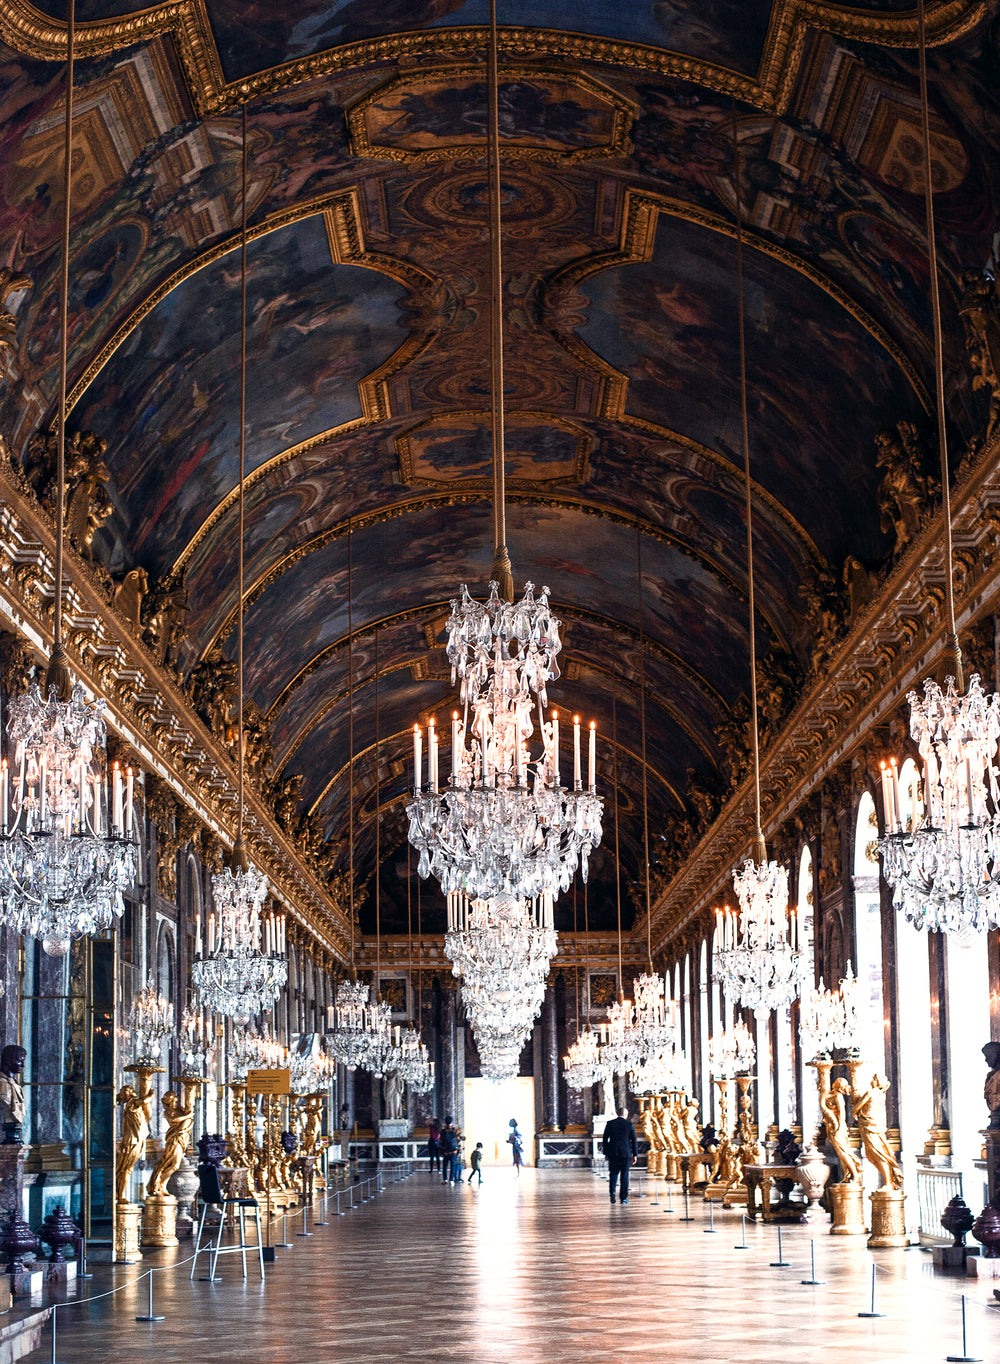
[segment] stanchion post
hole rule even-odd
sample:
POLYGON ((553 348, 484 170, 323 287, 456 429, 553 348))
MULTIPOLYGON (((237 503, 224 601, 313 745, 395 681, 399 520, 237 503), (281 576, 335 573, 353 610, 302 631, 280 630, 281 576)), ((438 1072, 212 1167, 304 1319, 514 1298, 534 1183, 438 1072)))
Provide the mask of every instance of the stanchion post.
POLYGON ((144 1322, 153 1323, 165 1320, 165 1316, 154 1314, 153 1303, 153 1290, 152 1281, 154 1270, 151 1268, 148 1272, 148 1311, 146 1315, 137 1315, 135 1319, 138 1322, 144 1322))
POLYGON ((770 1262, 770 1267, 789 1267, 788 1262, 783 1261, 782 1244, 782 1234, 781 1227, 779 1224, 778 1229, 778 1261, 774 1262, 770 1262))
POLYGON ((703 1229, 705 1234, 716 1234, 716 1230, 714 1227, 714 1202, 709 1199, 710 1221, 710 1227, 703 1229))
POLYGON ((51 1364, 57 1364, 56 1353, 56 1347, 57 1329, 56 1322, 58 1303, 53 1303, 51 1313, 51 1364))
POLYGON ((813 1286, 821 1284, 826 1281, 821 1281, 816 1278, 815 1263, 815 1240, 810 1240, 811 1262, 811 1277, 801 1281, 803 1285, 813 1286))
POLYGON ((962 1346, 962 1354, 957 1356, 951 1355, 945 1357, 949 1364, 979 1364, 980 1357, 969 1356, 967 1349, 966 1296, 962 1293, 961 1298, 962 1346))
POLYGON ((748 1250, 749 1248, 746 1239, 746 1215, 741 1213, 741 1243, 733 1247, 738 1250, 748 1250))
POLYGON ((666 1206, 663 1210, 666 1213, 674 1214, 674 1210, 672 1206, 672 1193, 669 1181, 665 1180, 666 1206))
POLYGON ((313 1233, 308 1230, 308 1224, 307 1220, 308 1216, 308 1204, 304 1202, 302 1207, 303 1223, 303 1228, 297 1235, 301 1237, 310 1237, 313 1233))
POLYGON ((694 1220, 689 1211, 689 1190, 685 1185, 684 1192, 685 1215, 679 1219, 682 1222, 690 1222, 694 1220))
POLYGON ((871 1300, 871 1310, 867 1312, 859 1312, 857 1317, 866 1319, 883 1317, 885 1315, 875 1310, 875 1282, 877 1267, 874 1263, 872 1269, 871 1300))

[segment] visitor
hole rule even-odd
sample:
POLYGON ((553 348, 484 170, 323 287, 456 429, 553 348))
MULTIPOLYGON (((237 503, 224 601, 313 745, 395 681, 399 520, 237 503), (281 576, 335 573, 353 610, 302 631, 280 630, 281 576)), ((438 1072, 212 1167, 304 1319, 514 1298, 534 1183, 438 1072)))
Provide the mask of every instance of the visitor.
POLYGON ((474 1177, 478 1176, 478 1184, 482 1185, 482 1179, 481 1168, 483 1156, 483 1143, 479 1141, 471 1154, 470 1161, 471 1170, 468 1179, 470 1186, 474 1177))
POLYGON ((634 1126, 628 1117, 627 1107, 620 1107, 617 1116, 606 1124, 602 1140, 602 1150, 608 1162, 610 1200, 613 1205, 616 1200, 616 1184, 619 1185, 621 1206, 629 1203, 629 1171, 638 1154, 636 1134, 634 1126))
POLYGON ((458 1135, 450 1115, 446 1115, 444 1126, 440 1131, 439 1145, 442 1175, 442 1183, 454 1182, 458 1151, 458 1135))
POLYGON ((512 1155, 515 1177, 518 1177, 523 1163, 523 1138, 518 1128, 516 1119, 512 1118, 509 1123, 510 1131, 507 1141, 512 1147, 512 1155))
POLYGON ((427 1148, 429 1160, 429 1168, 430 1172, 441 1169, 440 1142, 440 1119, 434 1116, 428 1126, 428 1135, 427 1148))

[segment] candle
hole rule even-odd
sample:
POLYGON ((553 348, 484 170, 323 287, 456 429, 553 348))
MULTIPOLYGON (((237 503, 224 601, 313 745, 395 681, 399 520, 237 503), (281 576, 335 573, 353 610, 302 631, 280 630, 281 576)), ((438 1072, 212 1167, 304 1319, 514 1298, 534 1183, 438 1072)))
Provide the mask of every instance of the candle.
POLYGON ((215 921, 214 911, 209 915, 208 924, 208 932, 207 936, 208 950, 208 955, 211 956, 214 951, 215 929, 214 925, 215 921))
POLYGON ((595 790, 596 770, 596 722, 590 721, 589 750, 589 788, 592 792, 595 790))
POLYGON ((121 832, 123 826, 122 809, 122 783, 119 763, 116 761, 113 766, 113 831, 117 833, 121 832))
POLYGON ((432 792, 437 791, 437 738, 434 718, 432 716, 428 722, 428 749, 429 785, 432 792))
POLYGON ((414 789, 417 794, 421 790, 422 768, 422 732, 419 725, 415 723, 413 741, 414 765, 414 789))
POLYGON ((203 954, 202 925, 200 910, 196 922, 196 943, 195 948, 196 956, 200 958, 203 954))
POLYGON ((8 761, 4 758, 0 764, 0 821, 3 833, 6 834, 8 825, 8 761))
POLYGON ((93 831, 96 837, 101 837, 102 812, 101 803, 101 781, 99 775, 93 778, 94 795, 93 804, 93 831))
POLYGON ((133 809, 134 777, 133 769, 129 765, 127 772, 126 813, 126 833, 130 838, 133 830, 133 809))
POLYGON ((560 785, 559 750, 559 727, 558 712, 554 709, 552 713, 552 783, 555 787, 560 785))
POLYGON ((458 753, 459 749, 459 716, 457 711, 453 711, 452 722, 452 775, 453 779, 456 777, 459 769, 458 753))
POLYGON ((975 811, 974 794, 971 763, 971 759, 967 756, 965 762, 966 774, 968 815, 969 823, 973 824, 975 820, 975 811))
POLYGON ((40 763, 40 795, 39 800, 40 816, 40 820, 43 826, 46 818, 46 757, 43 752, 40 763))
POLYGON ((896 830, 901 830, 902 824, 900 809, 898 782, 898 775, 894 758, 891 762, 891 775, 893 802, 893 810, 896 830))
POLYGON ((886 762, 882 760, 880 767, 884 821, 887 834, 892 832, 892 813, 890 779, 886 762))
POLYGON ((580 718, 578 714, 573 717, 574 735, 574 790, 580 790, 582 782, 581 767, 580 732, 580 718))

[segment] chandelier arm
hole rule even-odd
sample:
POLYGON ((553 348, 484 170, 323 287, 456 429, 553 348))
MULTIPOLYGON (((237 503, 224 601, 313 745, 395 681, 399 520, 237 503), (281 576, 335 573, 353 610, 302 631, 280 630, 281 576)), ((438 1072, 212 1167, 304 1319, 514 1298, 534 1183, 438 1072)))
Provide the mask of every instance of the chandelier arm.
POLYGON ((928 84, 927 78, 925 0, 918 1, 919 69, 923 161, 925 184, 924 189, 935 378, 936 413, 945 540, 946 573, 945 578, 946 604, 949 634, 947 667, 954 666, 957 690, 960 694, 964 689, 961 654, 956 626, 953 573, 953 540, 944 377, 943 345, 931 163, 928 84))
POLYGON ((756 825, 754 843, 754 860, 761 865, 766 859, 761 822, 760 766, 756 662, 756 637, 752 513, 745 326, 743 225, 740 180, 740 160, 737 116, 734 101, 733 114, 734 196, 735 202, 737 263, 737 306, 742 439, 744 460, 744 481, 747 542, 752 742, 756 825))
POLYGON ((494 561, 490 576, 499 584, 501 599, 510 603, 514 600, 512 570, 506 542, 505 489, 504 363, 503 350, 501 208, 498 96, 498 53, 496 0, 490 0, 489 17, 487 150, 489 171, 491 293, 490 322, 494 541, 494 561))

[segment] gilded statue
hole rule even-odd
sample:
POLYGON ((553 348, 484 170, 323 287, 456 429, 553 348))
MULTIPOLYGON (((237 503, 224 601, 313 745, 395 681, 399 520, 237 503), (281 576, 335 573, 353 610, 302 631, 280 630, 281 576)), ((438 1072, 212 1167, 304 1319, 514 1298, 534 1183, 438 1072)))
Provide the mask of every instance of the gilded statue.
POLYGON ((16 317, 5 307, 8 297, 12 294, 25 291, 30 288, 32 282, 29 276, 13 271, 8 267, 1 267, 0 272, 0 363, 6 364, 16 347, 16 317))
POLYGON ((238 677, 236 664, 226 658, 220 645, 214 645, 205 658, 193 668, 188 680, 188 693, 196 711, 211 731, 223 738, 229 727, 237 691, 238 677))
POLYGON ((166 1185, 170 1178, 179 1167, 191 1138, 194 1121, 194 1099, 195 1085, 183 1078, 180 1082, 184 1098, 169 1090, 162 1097, 161 1104, 168 1123, 163 1152, 152 1173, 146 1187, 147 1197, 162 1196, 167 1193, 166 1185))
POLYGON ((119 1203, 129 1203, 128 1187, 131 1174, 138 1162, 144 1157, 154 1094, 151 1071, 140 1069, 138 1073, 138 1090, 129 1084, 123 1086, 116 1097, 116 1103, 123 1106, 122 1119, 122 1132, 118 1147, 115 1172, 116 1184, 116 1198, 119 1203))
POLYGON ((1000 427, 1000 291, 995 278, 975 268, 963 270, 961 277, 963 291, 959 311, 964 323, 967 355, 972 369, 972 388, 985 390, 988 398, 988 411, 985 438, 990 440, 1000 427))
POLYGON ((304 1156, 312 1156, 316 1154, 320 1133, 324 1096, 320 1094, 313 1094, 306 1097, 302 1113, 302 1135, 300 1153, 304 1156))
POLYGON ((142 638, 159 663, 175 673, 180 665, 180 649, 184 636, 188 602, 188 596, 184 570, 166 574, 149 584, 148 591, 141 603, 142 638))
POLYGON ((851 1095, 854 1117, 861 1139, 865 1156, 880 1175, 882 1185, 898 1191, 903 1186, 903 1174, 888 1143, 886 1130, 887 1123, 885 1095, 890 1085, 884 1076, 876 1072, 866 1090, 852 1090, 851 1095))
POLYGON ((829 1090, 820 1095, 820 1105, 825 1121, 827 1138, 841 1164, 842 1176, 839 1182, 843 1184, 857 1182, 860 1178, 860 1164, 849 1146, 849 1130, 846 1114, 845 1096, 850 1095, 850 1086, 845 1078, 838 1078, 829 1090))
POLYGON ((701 1140, 701 1133, 699 1129, 698 1120, 699 1101, 692 1097, 685 1103, 683 1111, 683 1128, 687 1150, 692 1153, 699 1151, 701 1140))
POLYGON ((882 430, 875 437, 877 467, 881 472, 879 503, 882 531, 895 533, 894 557, 898 556, 918 532, 922 518, 929 505, 936 487, 935 480, 923 472, 923 451, 913 422, 899 421, 895 431, 882 430))

